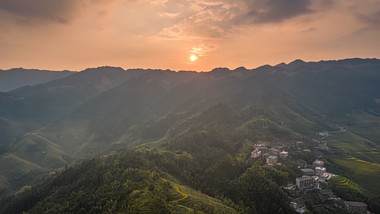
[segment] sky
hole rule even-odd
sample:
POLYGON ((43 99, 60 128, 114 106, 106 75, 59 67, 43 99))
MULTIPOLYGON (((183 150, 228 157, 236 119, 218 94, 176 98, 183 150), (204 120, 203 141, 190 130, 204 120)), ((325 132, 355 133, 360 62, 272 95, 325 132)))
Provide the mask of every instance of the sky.
POLYGON ((0 0, 0 70, 18 67, 57 70, 82 70, 89 67, 110 66, 117 66, 125 68, 147 68, 183 70, 209 71, 216 67, 226 67, 233 69, 241 66, 253 68, 266 64, 274 65, 283 62, 287 63, 297 59, 308 61, 330 60, 356 57, 365 58, 380 58, 380 0, 196 0, 0 0))

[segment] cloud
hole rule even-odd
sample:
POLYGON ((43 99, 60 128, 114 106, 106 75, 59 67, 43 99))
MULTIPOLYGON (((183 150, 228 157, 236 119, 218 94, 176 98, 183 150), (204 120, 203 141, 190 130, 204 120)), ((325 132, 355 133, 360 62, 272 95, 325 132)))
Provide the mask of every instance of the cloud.
POLYGON ((311 0, 263 0, 265 1, 253 0, 255 1, 250 1, 246 3, 246 7, 248 8, 247 12, 238 15, 236 19, 237 23, 246 23, 250 24, 265 23, 275 23, 282 22, 288 19, 299 16, 305 14, 311 13, 314 11, 310 8, 311 4, 311 0))
MULTIPOLYGON (((226 38, 232 38, 237 35, 241 35, 245 33, 252 27, 266 27, 263 25, 271 25, 282 24, 286 22, 307 22, 311 21, 296 20, 297 16, 320 15, 329 10, 334 4, 333 0, 249 0, 185 0, 181 1, 169 0, 163 4, 159 15, 167 17, 171 21, 166 22, 166 26, 162 28, 160 32, 153 36, 154 39, 163 40, 190 41, 194 43, 193 48, 189 51, 200 56, 207 56, 209 53, 217 50, 219 46, 219 42, 226 38)), ((302 28, 311 31, 316 29, 315 27, 304 23, 302 28)))
POLYGON ((326 11, 334 5, 334 0, 328 0, 253 0, 249 1, 243 0, 202 0, 182 1, 168 0, 164 5, 163 14, 176 14, 172 16, 174 21, 173 26, 165 27, 160 34, 163 38, 187 38, 192 37, 220 38, 233 31, 238 27, 243 26, 251 26, 267 24, 276 24, 285 22, 289 20, 303 15, 316 14, 323 11, 326 11), (175 28, 175 32, 171 31, 175 28))
MULTIPOLYGON (((0 14, 5 13, 11 14, 15 16, 24 23, 39 22, 43 22, 47 21, 59 23, 66 24, 70 22, 79 15, 85 10, 92 6, 104 7, 104 8, 113 3, 122 0, 0 0, 0 14)), ((136 0, 127 0, 127 2, 132 2, 136 0)), ((99 12, 105 13, 105 9, 99 12)))
POLYGON ((380 28, 380 10, 379 10, 375 12, 368 15, 369 14, 357 14, 358 19, 364 23, 371 27, 378 28, 380 28))
POLYGON ((217 44, 215 44, 211 42, 204 42, 203 44, 197 45, 191 48, 190 53, 192 53, 198 56, 199 57, 207 56, 208 53, 213 51, 217 49, 217 44))
POLYGON ((0 0, 0 13, 5 11, 12 14, 25 19, 42 20, 46 20, 61 23, 66 23, 74 16, 77 9, 83 2, 79 0, 0 0))

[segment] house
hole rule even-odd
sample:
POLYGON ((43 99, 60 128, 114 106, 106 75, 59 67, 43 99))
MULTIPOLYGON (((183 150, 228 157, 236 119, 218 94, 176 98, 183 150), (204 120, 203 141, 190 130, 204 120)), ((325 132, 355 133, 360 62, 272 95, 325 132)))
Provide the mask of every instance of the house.
POLYGON ((313 181, 313 187, 319 188, 319 181, 320 181, 318 176, 311 176, 311 177, 313 181))
POLYGON ((258 140, 256 145, 267 146, 271 143, 267 141, 258 140))
POLYGON ((325 178, 325 180, 329 180, 333 177, 336 177, 338 175, 334 175, 336 174, 326 172, 326 173, 323 174, 323 177, 320 177, 320 179, 323 178, 325 178))
POLYGON ((328 200, 330 200, 328 199, 334 197, 334 195, 332 191, 333 190, 327 189, 320 189, 318 193, 318 196, 321 201, 324 202, 328 200))
POLYGON ((315 174, 314 170, 309 168, 304 168, 306 169, 300 169, 303 173, 305 175, 311 176, 315 175, 315 174))
POLYGON ((265 152, 269 149, 268 148, 266 145, 262 144, 255 144, 255 149, 257 149, 263 152, 265 152))
POLYGON ((316 167, 315 169, 316 175, 320 176, 321 178, 326 172, 326 168, 324 167, 316 167))
POLYGON ((326 182, 326 177, 319 177, 318 180, 320 182, 326 182))
POLYGON ((307 165, 306 161, 305 161, 301 159, 299 159, 298 161, 297 159, 297 163, 299 167, 299 168, 303 168, 307 167, 307 165))
POLYGON ((298 189, 302 190, 306 189, 313 188, 314 184, 314 181, 312 177, 308 176, 301 176, 303 177, 296 178, 296 185, 298 188, 298 189))
POLYGON ((279 150, 275 148, 271 148, 270 151, 272 154, 279 155, 280 154, 280 150, 279 150))
POLYGON ((306 212, 307 208, 306 210, 306 205, 304 199, 300 198, 297 198, 290 202, 290 206, 294 208, 295 209, 297 213, 302 213, 306 212))
POLYGON ((319 150, 315 150, 314 152, 317 157, 322 158, 323 157, 323 153, 319 150))
POLYGON ((297 148, 300 148, 301 145, 303 145, 303 141, 296 141, 296 143, 295 143, 297 148))
POLYGON ((266 160, 267 164, 270 165, 275 165, 277 163, 278 159, 278 157, 274 155, 269 156, 266 160))
POLYGON ((320 141, 318 145, 317 146, 318 148, 323 149, 327 149, 328 148, 327 145, 327 141, 320 141))
POLYGON ((332 197, 332 206, 336 208, 344 209, 345 207, 345 201, 342 199, 338 197, 334 197, 333 199, 332 197))
POLYGON ((284 151, 283 150, 280 154, 280 158, 282 159, 286 159, 288 156, 288 152, 284 151))
POLYGON ((366 204, 362 202, 349 201, 345 201, 344 203, 345 205, 345 209, 350 213, 367 213, 367 204, 366 204))
POLYGON ((324 167, 324 162, 317 159, 311 164, 315 167, 324 167))
POLYGON ((251 152, 251 158, 256 158, 260 157, 262 153, 259 149, 255 148, 255 150, 251 152))

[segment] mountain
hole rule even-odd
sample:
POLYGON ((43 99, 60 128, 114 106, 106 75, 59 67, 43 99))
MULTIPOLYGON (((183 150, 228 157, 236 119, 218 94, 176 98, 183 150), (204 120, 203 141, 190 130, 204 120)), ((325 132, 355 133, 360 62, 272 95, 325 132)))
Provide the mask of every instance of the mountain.
POLYGON ((47 83, 34 86, 26 86, 9 92, 23 99, 28 112, 21 120, 32 121, 41 124, 47 124, 67 114, 87 100, 94 96, 119 84, 129 78, 133 77, 133 72, 125 72, 122 68, 104 67, 99 67, 101 68, 88 69, 63 78, 51 81, 47 83))
POLYGON ((25 86, 31 86, 48 82, 53 80, 62 78, 70 75, 74 72, 64 71, 57 71, 39 70, 33 69, 13 68, 15 69, 4 70, 0 70, 0 91, 4 92, 16 89, 17 88, 25 86))
MULTIPOLYGON (((104 67, 89 69, 39 85, 24 87, 1 94, 0 120, 4 150, 0 154, 0 179, 5 213, 26 211, 37 213, 47 209, 51 212, 124 212, 128 210, 142 211, 143 207, 156 207, 163 212, 193 212, 198 211, 209 213, 225 210, 247 213, 292 213, 289 203, 291 196, 280 187, 293 182, 298 172, 297 161, 302 157, 310 164, 321 153, 331 169, 355 183, 361 191, 354 197, 343 190, 339 193, 348 199, 366 201, 374 211, 380 203, 375 197, 380 191, 377 183, 380 149, 379 132, 375 126, 380 123, 380 59, 348 59, 335 61, 307 62, 297 60, 288 64, 268 65, 253 69, 240 68, 233 70, 218 68, 206 73, 162 70, 124 70, 120 68, 104 67), (294 144, 295 141, 304 141, 303 148, 312 150, 312 155, 292 147, 287 148, 291 157, 280 167, 266 167, 261 160, 255 161, 249 157, 257 142, 270 142, 271 146, 294 144), (331 151, 316 152, 314 142, 321 137, 316 133, 327 130, 336 133, 326 139, 331 151), (29 186, 43 176, 44 180, 29 190, 29 186), (77 197, 89 199, 96 193, 96 198, 79 202, 77 197), (360 164, 362 171, 358 174, 352 173, 360 164), (344 125, 348 132, 335 132, 344 125), (5 198, 12 192, 18 194, 12 198, 5 198), (64 166, 82 162, 72 166, 63 171, 64 166), (50 175, 45 176, 54 170, 63 170, 50 175), (119 176, 107 178, 107 174, 119 176), (201 203, 203 197, 209 203, 201 203)), ((311 209, 326 213, 332 210, 310 205, 311 209)))

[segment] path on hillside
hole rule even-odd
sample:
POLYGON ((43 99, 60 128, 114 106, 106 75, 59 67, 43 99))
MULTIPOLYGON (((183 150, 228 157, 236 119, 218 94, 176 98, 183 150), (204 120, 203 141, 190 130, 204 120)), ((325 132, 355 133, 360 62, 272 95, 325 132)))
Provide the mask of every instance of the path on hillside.
POLYGON ((182 198, 176 200, 170 201, 173 202, 178 202, 183 200, 189 197, 188 196, 186 193, 181 192, 178 186, 179 185, 175 185, 174 187, 178 193, 180 193, 182 196, 182 198))

